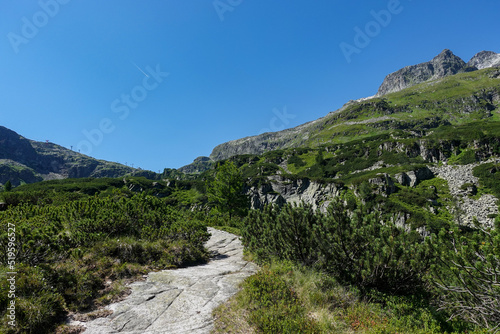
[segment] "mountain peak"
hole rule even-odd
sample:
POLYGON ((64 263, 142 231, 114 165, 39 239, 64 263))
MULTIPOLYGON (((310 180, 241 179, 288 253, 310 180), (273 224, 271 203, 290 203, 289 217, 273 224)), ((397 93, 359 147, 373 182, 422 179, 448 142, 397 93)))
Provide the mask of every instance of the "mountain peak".
POLYGON ((450 57, 455 56, 452 51, 448 49, 444 49, 440 54, 435 57, 436 58, 441 57, 439 56, 450 57))
POLYGON ((445 49, 430 61, 415 65, 406 67, 388 75, 384 80, 378 91, 377 96, 381 96, 392 92, 396 92, 411 86, 430 80, 438 79, 444 77, 456 74, 462 71, 464 71, 467 65, 461 58, 457 56, 449 49, 445 49))
POLYGON ((442 52, 432 59, 432 62, 436 62, 451 61, 463 62, 463 60, 459 57, 455 55, 452 51, 448 49, 444 49, 442 52))
POLYGON ((496 53, 492 51, 482 51, 478 53, 473 57, 471 59, 467 64, 470 67, 474 67, 478 69, 482 69, 492 67, 499 67, 500 65, 500 54, 496 53))

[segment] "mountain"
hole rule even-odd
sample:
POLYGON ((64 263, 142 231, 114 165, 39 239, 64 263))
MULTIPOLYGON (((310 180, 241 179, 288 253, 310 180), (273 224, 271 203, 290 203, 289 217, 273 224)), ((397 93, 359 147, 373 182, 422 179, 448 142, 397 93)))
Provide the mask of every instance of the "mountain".
POLYGON ((446 49, 430 61, 423 63, 406 67, 388 75, 384 80, 378 91, 377 96, 381 96, 392 92, 396 92, 419 83, 427 81, 441 78, 459 73, 465 71, 468 65, 460 58, 453 54, 450 50, 446 49))
POLYGON ((500 54, 490 51, 482 51, 477 54, 467 63, 447 49, 445 49, 437 56, 430 61, 423 63, 406 67, 388 75, 384 80, 378 91, 377 96, 382 96, 389 93, 398 91, 426 81, 438 79, 459 73, 468 72, 487 68, 500 66, 500 54))
POLYGON ((44 180, 68 178, 95 177, 118 177, 134 171, 134 169, 117 163, 100 160, 95 159, 49 142, 45 143, 30 140, 5 127, 0 126, 0 184, 5 184, 9 179, 14 186, 24 183, 31 183, 44 180))
POLYGON ((492 67, 499 67, 500 65, 500 54, 490 51, 482 51, 474 56, 467 64, 468 67, 474 67, 472 68, 482 69, 492 67))
POLYGON ((343 142, 356 138, 360 138, 375 134, 386 133, 396 129, 404 130, 412 135, 422 135, 426 131, 443 125, 456 124, 489 118, 498 120, 498 113, 492 112, 498 108, 500 92, 500 70, 496 67, 500 66, 500 54, 489 51, 477 53, 467 64, 449 50, 445 50, 428 62, 406 67, 387 76, 374 97, 349 102, 337 111, 331 112, 322 118, 290 129, 248 137, 223 143, 215 147, 210 156, 211 161, 223 160, 236 155, 249 154, 260 154, 274 150, 305 146, 315 147, 327 143, 343 142))
POLYGON ((208 157, 202 157, 204 156, 196 158, 191 164, 182 167, 178 169, 179 172, 187 174, 198 174, 204 171, 208 170, 212 168, 214 164, 214 161, 208 157))

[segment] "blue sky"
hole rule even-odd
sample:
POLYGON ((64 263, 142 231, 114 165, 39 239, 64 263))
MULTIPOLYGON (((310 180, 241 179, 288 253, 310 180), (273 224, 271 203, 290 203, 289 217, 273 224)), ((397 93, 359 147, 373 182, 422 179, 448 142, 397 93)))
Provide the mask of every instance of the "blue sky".
POLYGON ((177 168, 189 163, 198 156, 209 155, 214 147, 221 143, 266 131, 292 127, 322 117, 350 100, 373 95, 387 74, 405 66, 429 60, 447 47, 466 61, 482 49, 500 52, 500 3, 496 0, 471 1, 455 0, 385 0, 381 1, 293 0, 282 1, 246 0, 176 0, 52 0, 26 1, 3 1, 0 5, 0 124, 28 138, 41 141, 47 140, 98 158, 158 171, 164 168, 177 168), (356 38, 358 30, 367 36, 356 38))

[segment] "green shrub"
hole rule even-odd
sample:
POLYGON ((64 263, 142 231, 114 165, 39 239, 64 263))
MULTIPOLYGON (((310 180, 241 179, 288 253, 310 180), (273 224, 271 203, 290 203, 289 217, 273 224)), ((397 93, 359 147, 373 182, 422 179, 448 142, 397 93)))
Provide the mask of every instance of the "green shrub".
POLYGON ((287 161, 287 164, 292 164, 296 167, 294 168, 298 168, 306 166, 306 163, 297 155, 294 154, 290 156, 287 161))
MULTIPOLYGON (((5 333, 52 333, 55 325, 65 317, 66 313, 65 302, 63 298, 45 277, 42 269, 19 264, 17 268, 15 297, 15 315, 16 325, 14 328, 7 323, 11 320, 7 316, 8 312, 2 312, 0 328, 0 332, 5 333)), ((8 282, 5 278, 5 274, 10 270, 3 266, 0 270, 2 279, 0 282, 0 305, 3 311, 7 309, 7 303, 10 303, 8 296, 9 289, 8 282)))
POLYGON ((439 234, 432 237, 428 241, 437 257, 438 261, 433 268, 432 281, 442 297, 439 302, 441 307, 449 312, 452 318, 463 319, 475 324, 493 331, 500 328, 500 219, 497 217, 494 228, 486 229, 479 227, 468 234, 457 227, 449 230, 442 230, 439 234))
MULTIPOLYGON (((54 203, 53 199, 62 199, 55 189, 44 192, 44 201, 26 202, 11 206, 5 211, 0 212, 0 242, 5 245, 14 238, 9 233, 15 228, 15 251, 18 294, 17 333, 42 333, 42 329, 50 332, 67 311, 87 310, 107 300, 113 300, 111 288, 104 283, 109 279, 129 279, 156 269, 176 267, 206 261, 209 256, 203 246, 209 236, 205 226, 193 213, 169 207, 164 200, 142 194, 130 196, 119 191, 111 191, 109 197, 87 196, 77 196, 72 200, 54 203)), ((0 319, 6 318, 6 279, 0 282, 0 319)), ((0 249, 0 265, 5 266, 9 259, 8 246, 0 249)), ((13 332, 8 327, 0 327, 0 332, 13 332)), ((71 186, 65 183, 54 183, 55 186, 71 186)), ((8 270, 2 268, 2 274, 8 270)))
POLYGON ((500 198, 500 165, 493 163, 489 163, 487 164, 483 164, 474 168, 473 171, 473 175, 479 179, 479 184, 482 191, 493 194, 495 197, 500 198))
POLYGON ((355 285, 363 289, 374 289, 399 294, 412 294, 421 291, 424 287, 423 278, 431 264, 432 255, 417 233, 404 231, 387 221, 382 222, 379 214, 366 212, 362 207, 352 214, 348 213, 343 204, 336 202, 328 208, 328 211, 314 228, 314 234, 320 253, 318 265, 337 277, 343 282, 355 285))
POLYGON ((315 262, 314 244, 312 230, 314 224, 318 217, 313 211, 311 206, 298 206, 286 205, 281 208, 277 206, 266 206, 262 211, 254 210, 250 212, 243 225, 242 233, 244 246, 256 255, 259 260, 268 261, 273 258, 293 261, 298 263, 311 264, 315 262))
POLYGON ((309 318, 305 308, 301 304, 296 292, 291 288, 283 278, 268 269, 264 268, 258 273, 247 279, 243 284, 244 293, 240 297, 250 313, 249 320, 261 333, 319 333, 319 330, 313 320, 309 318))
POLYGON ((218 166, 216 175, 213 181, 207 183, 207 192, 208 200, 221 212, 228 213, 230 217, 237 215, 244 215, 248 207, 248 198, 244 193, 245 183, 241 172, 233 162, 227 162, 218 166))
POLYGON ((448 163, 453 164, 458 164, 463 165, 475 163, 477 160, 474 150, 470 149, 466 149, 457 155, 450 157, 448 163))
POLYGON ((423 290, 425 283, 423 278, 431 264, 432 255, 416 231, 406 232, 388 221, 381 222, 382 218, 379 214, 367 212, 362 206, 351 214, 347 209, 346 204, 336 201, 328 209, 326 214, 314 212, 310 206, 295 206, 286 205, 282 208, 274 207, 266 207, 262 212, 258 211, 251 212, 243 227, 243 241, 248 250, 257 256, 257 260, 266 261, 273 259, 288 260, 305 265, 314 266, 332 274, 342 282, 355 285, 364 290, 374 289, 400 294, 412 294, 423 290))
MULTIPOLYGON (((64 256, 65 252, 68 248, 63 242, 64 237, 59 234, 62 227, 60 220, 53 215, 54 213, 42 208, 31 206, 24 204, 4 213, 3 218, 0 214, 0 244, 7 245, 10 238, 9 233, 9 227, 14 226, 15 232, 15 238, 16 262, 20 262, 31 265, 35 265, 53 260, 60 256, 64 256)), ((7 246, 0 248, 0 263, 6 266, 8 258, 7 246)))

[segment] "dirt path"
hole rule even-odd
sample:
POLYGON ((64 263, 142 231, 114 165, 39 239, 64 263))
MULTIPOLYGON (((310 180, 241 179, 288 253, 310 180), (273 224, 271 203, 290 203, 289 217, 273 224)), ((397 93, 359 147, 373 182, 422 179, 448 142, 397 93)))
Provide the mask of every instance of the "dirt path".
POLYGON ((186 333, 210 333, 213 325, 212 310, 228 299, 237 292, 239 283, 258 270, 257 265, 243 260, 243 247, 238 237, 229 233, 209 228, 212 235, 205 247, 214 253, 214 258, 208 263, 200 266, 150 273, 146 281, 131 283, 132 293, 124 300, 106 307, 114 313, 106 318, 99 318, 86 323, 79 323, 86 327, 85 334, 109 334, 113 333, 134 334, 186 333))

